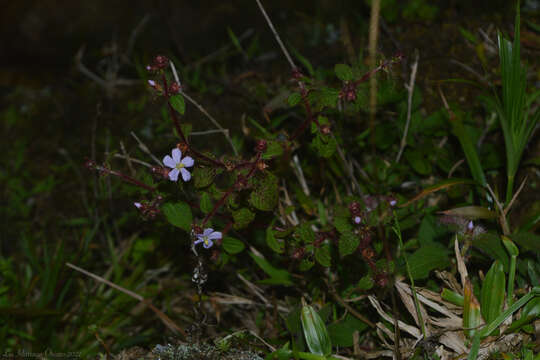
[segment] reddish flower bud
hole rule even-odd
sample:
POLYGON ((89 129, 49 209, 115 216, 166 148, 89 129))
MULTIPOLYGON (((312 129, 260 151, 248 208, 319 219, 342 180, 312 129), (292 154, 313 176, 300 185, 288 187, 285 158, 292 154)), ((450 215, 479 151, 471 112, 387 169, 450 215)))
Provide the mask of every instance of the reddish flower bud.
POLYGON ((169 88, 169 93, 172 94, 177 94, 180 90, 181 89, 180 85, 176 82, 172 82, 169 88))
POLYGON ((361 211, 361 207, 359 203, 355 201, 353 201, 353 202, 349 204, 349 208, 350 212, 354 215, 360 215, 361 211))
POLYGON ((257 152, 265 152, 267 148, 267 144, 266 140, 262 139, 261 139, 257 141, 256 148, 255 148, 257 152))
POLYGON ((296 80, 302 79, 303 75, 298 68, 294 68, 292 72, 292 77, 296 80))
POLYGON ((181 142, 179 143, 177 143, 176 147, 185 155, 189 147, 187 143, 181 142))
POLYGON ((375 254, 372 248, 370 247, 366 247, 366 248, 362 250, 362 256, 366 259, 371 260, 374 256, 375 254))
POLYGON ((203 229, 199 226, 195 224, 192 224, 192 230, 194 234, 201 234, 203 233, 203 229))
POLYGON ((166 57, 162 55, 157 55, 154 59, 153 64, 156 68, 161 69, 166 68, 169 64, 169 59, 166 57))
POLYGON ((159 166, 155 166, 151 168, 151 172, 158 177, 167 179, 169 175, 170 169, 163 167, 159 166))
POLYGON ((320 130, 322 134, 326 135, 330 134, 331 130, 330 126, 327 124, 323 124, 325 125, 321 125, 320 130))
POLYGON ((237 190, 241 190, 246 188, 248 184, 248 180, 245 176, 240 174, 237 179, 235 186, 237 190))
POLYGON ((261 171, 267 168, 268 166, 264 161, 260 160, 259 160, 256 165, 259 170, 261 171))
POLYGON ((90 170, 95 170, 97 165, 96 164, 93 160, 89 159, 86 159, 84 163, 84 166, 90 170))
POLYGON ((302 247, 300 248, 298 248, 293 252, 292 257, 293 259, 298 260, 302 259, 303 258, 305 253, 305 249, 302 247))
POLYGON ((388 278, 386 274, 384 273, 380 273, 375 276, 375 283, 380 287, 386 287, 388 284, 388 278))

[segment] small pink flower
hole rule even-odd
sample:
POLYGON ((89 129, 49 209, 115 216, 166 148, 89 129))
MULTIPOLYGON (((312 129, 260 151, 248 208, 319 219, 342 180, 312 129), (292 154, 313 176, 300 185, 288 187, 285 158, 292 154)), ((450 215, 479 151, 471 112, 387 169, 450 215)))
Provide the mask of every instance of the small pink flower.
POLYGON ((178 176, 181 172, 182 178, 185 182, 190 181, 191 176, 190 172, 185 168, 194 166, 194 161, 192 157, 187 156, 182 159, 182 152, 177 148, 172 149, 172 156, 166 155, 163 159, 164 165, 172 169, 168 174, 170 180, 175 182, 178 180, 178 176))
POLYGON ((207 249, 213 246, 213 240, 217 240, 222 238, 222 233, 220 232, 215 231, 211 228, 208 228, 204 230, 202 234, 197 234, 197 240, 193 243, 196 245, 200 243, 203 243, 203 247, 207 249))

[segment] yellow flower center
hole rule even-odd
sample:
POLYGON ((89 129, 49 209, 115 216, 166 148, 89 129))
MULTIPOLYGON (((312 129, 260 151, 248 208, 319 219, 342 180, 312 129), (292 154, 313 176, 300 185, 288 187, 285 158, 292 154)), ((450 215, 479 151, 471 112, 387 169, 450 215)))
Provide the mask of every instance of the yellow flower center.
POLYGON ((204 244, 208 246, 209 244, 209 240, 207 236, 203 236, 203 240, 204 244))
POLYGON ((182 163, 177 163, 175 167, 176 167, 176 169, 180 170, 180 169, 185 167, 186 166, 182 163))

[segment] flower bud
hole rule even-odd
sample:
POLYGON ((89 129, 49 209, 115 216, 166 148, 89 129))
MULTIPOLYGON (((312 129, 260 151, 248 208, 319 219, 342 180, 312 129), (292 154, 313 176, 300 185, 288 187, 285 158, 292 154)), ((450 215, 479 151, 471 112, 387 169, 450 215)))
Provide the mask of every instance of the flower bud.
POLYGON ((169 93, 172 94, 177 94, 180 90, 180 85, 176 82, 172 82, 169 88, 169 93))
POLYGON ((157 55, 154 59, 153 64, 157 69, 161 69, 166 68, 169 64, 169 59, 166 57, 162 55, 157 55))
POLYGON ((261 139, 257 141, 256 148, 255 148, 257 152, 265 152, 267 148, 267 144, 266 140, 262 139, 261 139))

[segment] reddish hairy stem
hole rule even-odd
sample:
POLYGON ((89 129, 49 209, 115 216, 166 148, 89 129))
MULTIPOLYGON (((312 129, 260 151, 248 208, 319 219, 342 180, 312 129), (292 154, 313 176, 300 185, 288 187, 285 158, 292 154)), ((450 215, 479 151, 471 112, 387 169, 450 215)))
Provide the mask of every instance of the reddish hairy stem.
POLYGON ((133 178, 117 171, 112 170, 105 167, 96 165, 96 170, 112 175, 119 177, 126 182, 127 182, 155 193, 156 189, 133 178))
POLYGON ((196 150, 192 148, 188 140, 185 136, 181 128, 179 119, 175 111, 170 102, 170 96, 167 81, 165 75, 163 75, 162 78, 165 95, 167 101, 167 105, 176 129, 181 139, 188 147, 192 154, 198 158, 209 162, 217 166, 225 168, 225 164, 220 161, 210 158, 204 155, 196 150))
MULTIPOLYGON (((301 87, 301 96, 303 104, 307 114, 307 118, 306 119, 295 131, 289 141, 294 141, 306 128, 312 121, 315 121, 318 127, 320 127, 320 125, 316 119, 315 120, 310 106, 307 97, 307 91, 305 87, 301 87)), ((303 85, 303 83, 299 82, 299 83, 303 85)))
MULTIPOLYGON (((204 229, 205 224, 212 218, 219 209, 225 202, 228 197, 232 194, 234 190, 240 182, 242 180, 240 176, 238 176, 235 182, 226 192, 219 200, 214 206, 210 213, 209 212, 203 220, 201 225, 204 229)), ((256 160, 252 163, 252 167, 246 177, 245 181, 249 180, 249 178, 253 176, 254 173, 257 168, 257 163, 260 159, 261 155, 260 151, 257 152, 256 160)))

